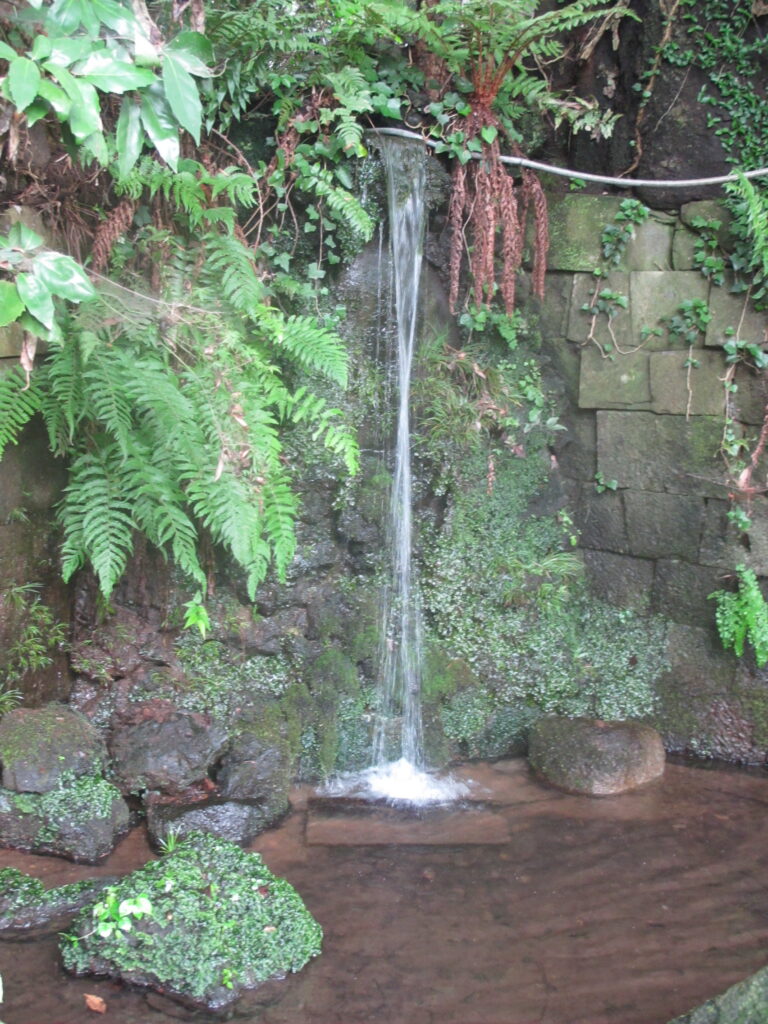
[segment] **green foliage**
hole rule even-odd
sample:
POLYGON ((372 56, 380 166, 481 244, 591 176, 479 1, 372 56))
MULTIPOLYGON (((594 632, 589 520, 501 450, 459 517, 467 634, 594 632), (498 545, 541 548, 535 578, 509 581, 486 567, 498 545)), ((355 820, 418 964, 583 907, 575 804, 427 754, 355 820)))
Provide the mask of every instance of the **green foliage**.
POLYGON ((134 920, 141 920, 146 914, 152 914, 152 904, 146 896, 141 895, 120 899, 114 887, 107 887, 101 899, 92 907, 93 932, 101 938, 108 939, 113 936, 123 936, 132 930, 134 920))
POLYGON ((202 112, 197 79, 208 79, 212 73, 208 66, 213 56, 209 41, 197 32, 181 32, 169 41, 158 43, 159 35, 122 0, 65 0, 57 0, 48 7, 36 2, 33 18, 18 14, 10 34, 13 44, 0 43, 0 57, 9 63, 7 73, 0 81, 0 94, 23 114, 29 127, 44 118, 61 127, 82 159, 105 165, 113 158, 122 175, 128 173, 146 145, 154 148, 174 171, 179 161, 179 132, 183 127, 199 144, 202 112), (110 126, 109 96, 123 96, 117 123, 110 126))
POLYGON ((13 634, 13 639, 3 653, 0 671, 0 715, 12 709, 21 699, 20 690, 7 688, 21 681, 28 673, 47 668, 52 662, 53 651, 64 648, 67 636, 67 628, 64 623, 57 621, 51 609, 40 600, 38 584, 28 584, 21 586, 9 586, 0 593, 0 605, 6 626, 13 634))
POLYGON ((649 209, 639 201, 634 199, 623 199, 612 223, 605 226, 601 235, 601 246, 604 263, 609 266, 617 266, 621 263, 628 245, 635 236, 635 227, 642 224, 647 220, 650 213, 649 209))
POLYGON ((463 479, 452 493, 446 527, 430 548, 424 579, 424 603, 431 634, 449 657, 463 659, 483 684, 451 699, 443 716, 457 738, 461 730, 468 749, 480 751, 478 734, 471 740, 471 731, 482 722, 482 736, 500 714, 510 717, 509 728, 522 729, 521 716, 538 713, 583 714, 615 719, 648 715, 655 704, 654 682, 664 669, 665 627, 659 620, 612 607, 587 594, 580 563, 562 548, 569 543, 568 526, 555 515, 539 517, 529 513, 529 502, 546 481, 547 463, 531 455, 526 459, 498 459, 493 494, 487 495, 483 462, 465 462, 463 479))
POLYGON ((761 667, 768 662, 768 607, 760 589, 755 572, 742 564, 736 567, 738 589, 735 593, 722 590, 708 596, 716 601, 716 621, 721 641, 726 649, 732 649, 737 656, 741 657, 744 652, 745 643, 749 642, 753 647, 757 664, 761 667))
POLYGON ((129 875, 112 887, 104 912, 109 929, 100 934, 94 927, 95 908, 84 909, 61 945, 65 967, 74 972, 122 973, 145 977, 148 983, 199 1000, 219 1001, 232 979, 250 989, 269 978, 297 970, 320 952, 321 930, 289 883, 271 874, 258 854, 245 852, 234 844, 213 837, 196 834, 179 843, 173 851, 129 875), (127 918, 131 930, 121 929, 120 918, 127 918), (142 917, 135 910, 121 914, 121 907, 142 909, 142 917))

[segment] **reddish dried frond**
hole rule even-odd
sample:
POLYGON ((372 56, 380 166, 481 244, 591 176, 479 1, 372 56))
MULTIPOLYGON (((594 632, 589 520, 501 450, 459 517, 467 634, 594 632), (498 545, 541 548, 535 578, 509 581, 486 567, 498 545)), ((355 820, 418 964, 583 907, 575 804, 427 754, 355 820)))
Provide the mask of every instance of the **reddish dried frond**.
POLYGON ((125 197, 108 215, 106 219, 98 226, 94 239, 92 250, 92 269, 97 273, 101 273, 106 269, 114 243, 130 228, 138 203, 125 197))

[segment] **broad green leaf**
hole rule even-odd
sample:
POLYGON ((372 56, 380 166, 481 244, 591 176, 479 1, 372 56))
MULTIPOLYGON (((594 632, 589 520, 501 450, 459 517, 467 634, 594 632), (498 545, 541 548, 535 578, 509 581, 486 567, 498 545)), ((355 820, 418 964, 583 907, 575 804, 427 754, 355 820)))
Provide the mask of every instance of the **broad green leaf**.
POLYGON ((8 84, 11 100, 20 112, 25 110, 32 102, 38 94, 38 88, 41 78, 40 69, 35 62, 25 57, 18 56, 10 61, 8 73, 8 84))
POLYGON ((8 233, 7 240, 9 247, 27 251, 33 250, 43 245, 43 238, 21 221, 17 221, 11 227, 8 233))
POLYGON ((194 79, 171 52, 166 52, 162 69, 162 77, 167 100, 173 114, 177 120, 193 137, 199 145, 202 116, 202 109, 197 87, 194 79))
POLYGON ((19 317, 18 322, 22 329, 37 337, 41 338, 49 342, 61 342, 61 331, 58 324, 55 320, 50 329, 46 328, 43 323, 26 310, 19 317))
POLYGON ((15 59, 17 55, 16 51, 6 43, 0 39, 0 59, 11 60, 15 59))
POLYGON ((120 113, 116 128, 116 142, 118 171, 121 178, 126 177, 134 166, 141 152, 145 137, 141 122, 141 113, 140 108, 132 96, 125 96, 122 101, 120 113))
POLYGON ((39 95, 48 102, 59 119, 63 120, 68 116, 71 109, 71 101, 64 91, 49 79, 43 78, 40 83, 39 90, 39 95))
POLYGON ((157 67, 162 63, 158 49, 147 36, 141 25, 137 22, 133 31, 134 53, 134 60, 137 66, 146 67, 157 67))
POLYGON ((4 327, 18 319, 25 307, 14 283, 9 281, 0 281, 0 327, 4 327))
POLYGON ((55 0, 48 12, 48 18, 66 34, 73 32, 85 21, 89 34, 93 35, 90 30, 91 26, 87 22, 93 23, 93 18, 89 11, 89 0, 55 0))
POLYGON ((75 139, 80 142, 95 132, 102 130, 99 101, 97 91, 90 83, 77 79, 68 71, 55 65, 49 65, 48 61, 45 66, 57 80, 72 101, 72 107, 69 117, 68 125, 75 139))
POLYGON ((133 31, 136 22, 133 12, 113 0, 90 0, 91 8, 100 21, 111 29, 118 35, 124 37, 129 37, 133 31))
POLYGON ((29 54, 32 59, 40 61, 50 57, 52 50, 52 43, 48 36, 42 35, 37 35, 34 40, 29 54))
POLYGON ((82 267, 72 257, 50 250, 39 254, 34 261, 33 273, 38 279, 51 293, 73 301, 78 301, 93 298, 96 293, 94 288, 82 267))
POLYGON ((165 46, 165 54, 172 52, 177 61, 191 74, 201 77, 211 77, 212 73, 208 65, 212 64, 214 60, 213 49, 208 39, 203 35, 196 32, 189 31, 180 33, 165 46))
POLYGON ((55 315, 55 309, 51 293, 38 277, 33 274, 18 274, 16 280, 16 287, 29 313, 42 323, 48 329, 52 329, 55 315))
POLYGON ((137 68, 132 64, 116 60, 105 50, 92 52, 87 58, 72 69, 79 81, 85 80, 104 92, 121 94, 128 90, 150 86, 155 79, 153 72, 145 68, 137 68))
POLYGON ((141 120, 147 134, 160 155, 168 164, 173 171, 177 170, 180 149, 178 127, 164 94, 158 85, 150 87, 142 96, 141 107, 141 120))
POLYGON ((50 108, 47 103, 37 100, 28 106, 25 112, 26 122, 29 127, 33 126, 36 122, 49 113, 50 108))
POLYGON ((484 125, 481 129, 481 135, 484 141, 489 144, 492 144, 498 135, 498 131, 496 127, 492 125, 484 125))
POLYGON ((85 58, 93 49, 93 42, 85 37, 80 36, 71 38, 58 37, 51 40, 52 48, 48 59, 52 63, 62 67, 68 67, 76 61, 85 58))

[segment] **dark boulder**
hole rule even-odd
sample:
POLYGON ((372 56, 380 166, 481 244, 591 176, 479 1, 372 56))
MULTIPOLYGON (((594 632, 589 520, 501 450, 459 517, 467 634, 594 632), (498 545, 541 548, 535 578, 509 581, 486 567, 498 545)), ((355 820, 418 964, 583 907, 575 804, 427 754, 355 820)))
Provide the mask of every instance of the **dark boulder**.
POLYGON ((116 728, 110 742, 110 746, 115 776, 126 791, 157 790, 170 793, 180 792, 189 786, 206 778, 210 769, 223 753, 227 742, 227 733, 225 727, 204 714, 175 712, 147 705, 136 709, 133 721, 116 728))

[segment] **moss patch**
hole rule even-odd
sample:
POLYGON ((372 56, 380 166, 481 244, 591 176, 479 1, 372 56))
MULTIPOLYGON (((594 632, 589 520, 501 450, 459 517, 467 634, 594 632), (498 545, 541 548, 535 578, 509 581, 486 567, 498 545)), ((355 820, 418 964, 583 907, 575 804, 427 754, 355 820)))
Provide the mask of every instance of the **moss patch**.
POLYGON ((148 900, 151 912, 131 920, 128 930, 118 927, 100 935, 96 927, 105 914, 97 908, 84 909, 61 944, 65 968, 77 974, 97 973, 131 980, 217 1010, 232 1003, 243 989, 251 989, 268 979, 298 970, 321 951, 322 930, 288 882, 271 874, 258 854, 247 853, 232 843, 199 834, 189 837, 161 860, 150 862, 109 889, 107 905, 119 907, 122 901, 148 900))

